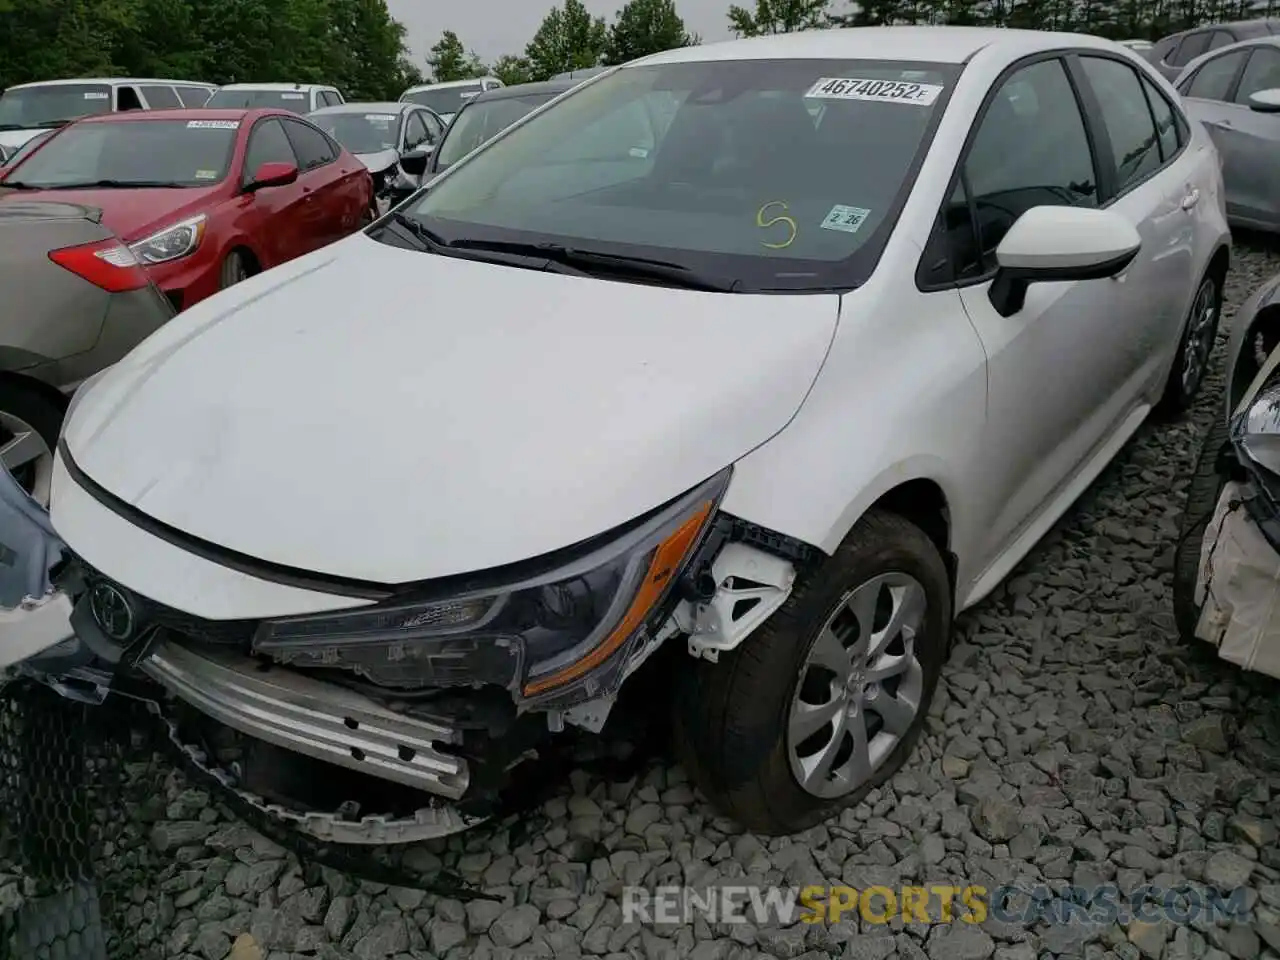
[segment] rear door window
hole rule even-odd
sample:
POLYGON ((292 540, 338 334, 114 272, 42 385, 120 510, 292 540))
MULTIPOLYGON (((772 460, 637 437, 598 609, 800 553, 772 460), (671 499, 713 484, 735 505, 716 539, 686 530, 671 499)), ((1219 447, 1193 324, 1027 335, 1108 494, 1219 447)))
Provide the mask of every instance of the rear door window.
POLYGON ((1248 106, 1250 96, 1260 91, 1280 88, 1280 50, 1269 46, 1253 47, 1233 99, 1235 103, 1248 106))
POLYGON ((211 91, 205 88, 193 86, 176 86, 175 89, 184 107, 203 107, 211 95, 211 91))
POLYGON ((1219 101, 1225 101, 1229 99, 1236 75, 1248 54, 1248 50, 1237 50, 1220 55, 1205 62, 1182 88, 1183 95, 1194 98, 1219 101))
POLYGON ((320 131, 302 122, 284 119, 283 123, 288 137, 298 158, 299 168, 303 171, 313 170, 330 162, 337 158, 337 151, 331 141, 320 131))
POLYGON ((165 85, 142 85, 140 89, 150 109, 175 109, 183 106, 182 102, 172 86, 165 85))
POLYGON ((1162 92, 1146 77, 1142 77, 1142 83, 1150 105, 1158 136, 1162 162, 1167 162, 1177 153, 1181 145, 1180 129, 1174 109, 1162 92))
POLYGON ((1167 62, 1174 66, 1184 66, 1196 57, 1207 51, 1210 38, 1208 32, 1197 32, 1184 37, 1177 49, 1167 62))

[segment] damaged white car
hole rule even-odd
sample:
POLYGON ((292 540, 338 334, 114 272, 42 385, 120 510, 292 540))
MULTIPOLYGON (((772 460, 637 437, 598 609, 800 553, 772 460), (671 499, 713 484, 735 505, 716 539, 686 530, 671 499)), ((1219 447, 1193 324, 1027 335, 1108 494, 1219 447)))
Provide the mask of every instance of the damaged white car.
POLYGON ((318 835, 377 843, 453 830, 492 814, 496 795, 549 741, 612 724, 618 692, 660 664, 681 757, 709 799, 752 830, 791 833, 824 820, 900 768, 921 729, 945 659, 953 615, 988 594, 1092 481, 1157 405, 1178 412, 1196 395, 1215 328, 1230 248, 1216 151, 1166 83, 1135 55, 1106 40, 1034 31, 893 27, 815 32, 672 50, 599 75, 504 131, 367 230, 242 283, 186 312, 76 394, 57 450, 51 511, 69 556, 54 578, 74 603, 74 639, 23 669, 95 696, 137 676, 165 693, 165 705, 213 722, 204 757, 220 757, 217 737, 242 741, 221 772, 232 788, 264 799, 318 835), (400 790, 358 801, 344 774, 400 790), (279 779, 304 758, 326 772, 279 779))
POLYGON ((1185 638, 1211 643, 1221 658, 1245 669, 1280 678, 1280 360, 1280 279, 1278 275, 1263 285, 1237 313, 1227 356, 1226 404, 1210 426, 1188 487, 1188 498, 1175 562, 1174 601, 1179 628, 1185 638))

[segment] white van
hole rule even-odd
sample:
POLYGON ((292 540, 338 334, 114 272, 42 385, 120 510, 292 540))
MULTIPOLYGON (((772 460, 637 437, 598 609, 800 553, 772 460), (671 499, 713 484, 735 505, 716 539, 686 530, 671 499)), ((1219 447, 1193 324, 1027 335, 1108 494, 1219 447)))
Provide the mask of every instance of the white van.
POLYGON ((447 125, 465 102, 486 91, 503 87, 503 82, 494 76, 480 78, 421 85, 411 87, 404 91, 399 98, 400 102, 411 102, 432 109, 447 125))
POLYGON ((301 114, 309 113, 326 106, 336 106, 345 103, 345 98, 336 87, 319 84, 281 83, 265 83, 236 83, 222 86, 206 104, 209 108, 272 108, 289 110, 301 114))
POLYGON ((41 131, 81 117, 119 111, 146 109, 168 109, 203 106, 218 87, 208 83, 180 80, 131 78, 79 78, 32 82, 8 87, 0 97, 0 143, 12 148, 18 148, 41 131))

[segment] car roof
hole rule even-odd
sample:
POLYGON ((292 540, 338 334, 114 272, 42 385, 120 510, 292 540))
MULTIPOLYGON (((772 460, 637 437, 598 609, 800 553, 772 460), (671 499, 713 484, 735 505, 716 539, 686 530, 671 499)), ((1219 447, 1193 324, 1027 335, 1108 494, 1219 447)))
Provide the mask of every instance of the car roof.
POLYGON ((557 95, 581 84, 583 79, 564 80, 552 80, 516 85, 489 90, 473 98, 469 103, 488 102, 534 95, 547 94, 557 95))
POLYGON ((470 79, 416 85, 408 88, 403 92, 402 96, 431 89, 443 89, 474 85, 487 81, 492 81, 498 78, 491 76, 487 76, 470 79))
POLYGON ((97 123, 114 123, 144 121, 182 120, 233 120, 237 121, 254 120, 266 116, 298 117, 290 111, 274 108, 175 108, 171 109, 137 110, 87 116, 76 121, 76 124, 97 123))
POLYGON ((310 115, 329 115, 345 113, 401 113, 410 110, 421 110, 428 109, 420 105, 398 101, 382 101, 378 102, 347 102, 343 104, 326 106, 311 111, 310 115))
POLYGON ((89 77, 87 78, 66 78, 29 82, 11 86, 5 89, 12 90, 44 86, 99 84, 153 84, 195 86, 213 89, 217 89, 217 85, 201 81, 154 78, 89 77))
POLYGON ((700 62, 763 59, 856 59, 963 64, 985 48, 1005 48, 1013 56, 1066 47, 1124 49, 1110 40, 1081 34, 1001 28, 950 26, 877 26, 873 27, 823 29, 726 41, 664 51, 632 62, 621 69, 665 63, 700 62))
POLYGON ((222 85, 219 91, 254 90, 284 91, 321 90, 331 90, 336 89, 332 85, 304 83, 272 82, 263 82, 259 83, 248 82, 244 83, 235 83, 222 85))

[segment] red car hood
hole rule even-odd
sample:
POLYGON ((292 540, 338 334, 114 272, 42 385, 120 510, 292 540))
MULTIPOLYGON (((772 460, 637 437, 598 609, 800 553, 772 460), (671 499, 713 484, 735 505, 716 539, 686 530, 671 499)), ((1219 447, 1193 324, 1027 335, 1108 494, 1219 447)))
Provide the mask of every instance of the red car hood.
POLYGON ((0 201, 13 199, 55 201, 94 207, 102 211, 104 224, 125 242, 134 242, 169 224, 201 212, 219 191, 219 186, 200 188, 112 189, 68 190, 4 190, 0 181, 0 201))

